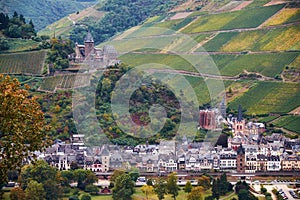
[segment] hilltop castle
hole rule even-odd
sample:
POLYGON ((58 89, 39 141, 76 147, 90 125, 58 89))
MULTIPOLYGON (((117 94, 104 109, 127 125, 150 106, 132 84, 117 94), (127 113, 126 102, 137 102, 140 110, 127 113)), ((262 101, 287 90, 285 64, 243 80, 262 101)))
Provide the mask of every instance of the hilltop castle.
POLYGON ((76 62, 91 61, 99 62, 105 65, 106 66, 110 65, 109 66, 117 64, 120 62, 117 58, 118 54, 114 47, 112 46, 107 45, 102 48, 95 48, 94 40, 90 32, 88 32, 86 37, 84 41, 84 45, 83 45, 76 43, 75 46, 75 56, 74 61, 76 62))

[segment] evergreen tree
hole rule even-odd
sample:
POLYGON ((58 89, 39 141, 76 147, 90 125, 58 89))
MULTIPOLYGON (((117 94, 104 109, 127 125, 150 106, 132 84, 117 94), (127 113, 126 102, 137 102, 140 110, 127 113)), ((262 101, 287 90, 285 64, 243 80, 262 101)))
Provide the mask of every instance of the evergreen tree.
POLYGON ((215 180, 214 178, 212 186, 212 194, 213 198, 216 198, 218 200, 220 196, 219 187, 218 183, 219 181, 218 180, 220 179, 215 180))
POLYGON ((187 193, 190 193, 192 191, 193 187, 194 186, 192 186, 190 181, 187 181, 185 185, 184 191, 187 193))

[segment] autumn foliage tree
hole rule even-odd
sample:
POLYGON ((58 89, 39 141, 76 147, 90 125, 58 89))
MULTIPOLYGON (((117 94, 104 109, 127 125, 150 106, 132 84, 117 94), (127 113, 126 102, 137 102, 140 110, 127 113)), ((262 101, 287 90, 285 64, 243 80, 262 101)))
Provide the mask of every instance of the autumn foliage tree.
POLYGON ((46 139, 45 129, 46 129, 43 112, 41 111, 40 106, 36 100, 36 98, 30 96, 28 91, 29 87, 23 89, 17 79, 12 79, 8 76, 0 75, 0 147, 1 151, 0 156, 0 183, 4 183, 7 182, 7 174, 9 170, 20 169, 23 161, 27 158, 34 158, 34 151, 42 150, 50 144, 46 139))

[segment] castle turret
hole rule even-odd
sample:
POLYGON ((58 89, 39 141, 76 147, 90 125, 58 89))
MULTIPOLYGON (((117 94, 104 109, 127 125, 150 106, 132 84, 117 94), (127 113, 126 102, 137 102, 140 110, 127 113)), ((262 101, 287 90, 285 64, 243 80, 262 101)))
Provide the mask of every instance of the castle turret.
POLYGON ((91 31, 89 31, 86 37, 84 42, 85 44, 85 57, 86 59, 88 55, 92 52, 93 52, 94 48, 94 41, 92 36, 90 32, 91 31))

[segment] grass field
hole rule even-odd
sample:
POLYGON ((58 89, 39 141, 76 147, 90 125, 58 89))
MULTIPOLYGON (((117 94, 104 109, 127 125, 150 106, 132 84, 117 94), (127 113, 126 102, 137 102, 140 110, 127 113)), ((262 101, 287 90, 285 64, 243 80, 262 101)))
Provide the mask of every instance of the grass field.
POLYGON ((17 74, 26 74, 41 75, 43 70, 44 63, 46 55, 46 51, 36 51, 32 52, 16 53, 4 54, 0 54, 0 73, 17 74))
POLYGON ((271 26, 283 24, 299 21, 300 19, 300 8, 286 8, 284 9, 283 9, 277 14, 270 18, 264 25, 265 26, 271 26))
POLYGON ((279 118, 279 119, 274 122, 274 125, 280 127, 282 127, 288 130, 295 132, 300 133, 300 118, 299 114, 298 116, 290 115, 286 115, 288 116, 283 116, 279 118))
POLYGON ((17 39, 10 38, 9 41, 9 50, 5 51, 6 52, 19 52, 31 50, 37 49, 40 43, 33 40, 17 39))
POLYGON ((51 36, 55 33, 56 36, 61 36, 65 37, 69 35, 70 32, 73 28, 72 23, 73 22, 69 20, 68 17, 65 17, 57 21, 43 29, 38 32, 39 35, 47 35, 51 36))
POLYGON ((275 113, 286 113, 294 109, 300 105, 300 83, 293 83, 271 82, 258 82, 248 91, 244 93, 241 97, 236 99, 229 103, 229 108, 237 111, 238 105, 242 105, 247 110, 246 113, 250 115, 264 114, 275 113))

